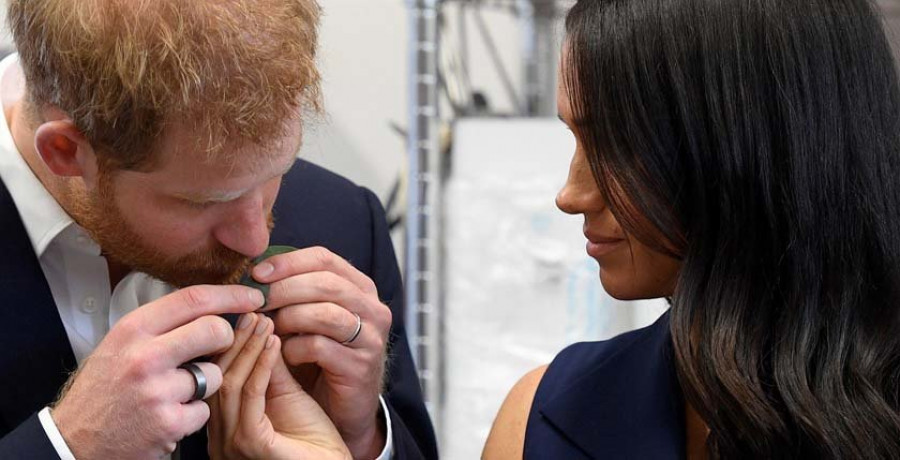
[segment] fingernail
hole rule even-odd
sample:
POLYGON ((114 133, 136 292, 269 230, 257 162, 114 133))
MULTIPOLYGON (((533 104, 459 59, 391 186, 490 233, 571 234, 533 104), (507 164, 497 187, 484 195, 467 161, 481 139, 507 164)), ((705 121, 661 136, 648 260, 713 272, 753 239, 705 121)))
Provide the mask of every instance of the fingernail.
POLYGON ((253 270, 254 277, 259 278, 265 277, 269 275, 274 272, 274 266, 270 263, 264 262, 255 266, 253 270))
POLYGON ((260 335, 266 330, 268 323, 265 318, 261 318, 261 319, 258 323, 255 332, 255 334, 260 335))
POLYGON ((252 289, 248 294, 251 302, 257 307, 261 307, 265 305, 265 298, 262 292, 257 289, 252 289))
POLYGON ((251 318, 252 313, 248 314, 246 314, 242 315, 238 324, 238 329, 245 329, 250 325, 252 321, 252 316, 251 318))
POLYGON ((275 336, 274 335, 270 335, 267 340, 265 347, 267 349, 271 348, 274 344, 275 340, 275 336))

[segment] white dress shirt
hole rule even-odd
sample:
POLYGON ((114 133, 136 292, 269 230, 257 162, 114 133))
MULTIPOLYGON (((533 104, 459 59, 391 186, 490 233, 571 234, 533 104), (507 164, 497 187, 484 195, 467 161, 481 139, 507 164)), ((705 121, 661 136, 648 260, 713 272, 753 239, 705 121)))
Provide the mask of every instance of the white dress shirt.
MULTIPOLYGON (((15 145, 4 110, 0 110, 0 178, 5 184, 15 204, 46 278, 75 357, 79 365, 88 357, 117 321, 130 312, 173 291, 170 285, 139 272, 130 273, 112 289, 110 285, 107 262, 98 244, 65 212, 30 169, 15 145)), ((17 55, 12 55, 0 61, 0 100, 4 109, 22 98, 24 91, 24 82, 17 55)), ((51 442, 63 460, 75 460, 54 422, 47 407, 39 413, 39 418, 51 442)), ((392 447, 390 415, 382 398, 381 404, 387 423, 387 444, 378 459, 391 458, 392 447)))

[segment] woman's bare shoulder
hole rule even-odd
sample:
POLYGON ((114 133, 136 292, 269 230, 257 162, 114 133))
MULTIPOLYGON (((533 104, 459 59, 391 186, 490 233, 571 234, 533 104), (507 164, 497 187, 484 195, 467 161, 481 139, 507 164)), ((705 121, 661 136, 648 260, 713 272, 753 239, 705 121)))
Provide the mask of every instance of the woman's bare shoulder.
POLYGON ((486 460, 499 459, 522 459, 526 426, 534 397, 538 387, 548 366, 544 365, 531 371, 521 378, 511 390, 507 396, 494 422, 483 452, 481 457, 486 460))

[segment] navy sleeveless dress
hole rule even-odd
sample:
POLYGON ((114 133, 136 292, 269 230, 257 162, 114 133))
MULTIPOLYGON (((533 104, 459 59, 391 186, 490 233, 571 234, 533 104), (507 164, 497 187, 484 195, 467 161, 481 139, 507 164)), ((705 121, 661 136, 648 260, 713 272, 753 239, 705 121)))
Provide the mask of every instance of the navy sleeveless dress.
POLYGON ((524 459, 685 459, 685 437, 684 404, 675 369, 667 312, 651 326, 623 334, 607 341, 574 344, 561 352, 549 366, 536 392, 527 424, 524 448, 524 459))

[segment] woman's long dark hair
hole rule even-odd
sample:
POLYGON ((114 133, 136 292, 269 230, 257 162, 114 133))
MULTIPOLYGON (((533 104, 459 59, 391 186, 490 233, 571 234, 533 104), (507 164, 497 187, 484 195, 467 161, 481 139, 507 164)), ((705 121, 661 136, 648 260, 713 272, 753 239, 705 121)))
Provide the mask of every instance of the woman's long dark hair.
POLYGON ((875 7, 866 0, 580 0, 568 15, 564 83, 572 101, 577 133, 586 150, 596 179, 624 228, 645 243, 684 261, 672 301, 671 327, 679 374, 686 398, 711 428, 707 450, 716 458, 898 458, 900 454, 900 91, 892 57, 875 7))

